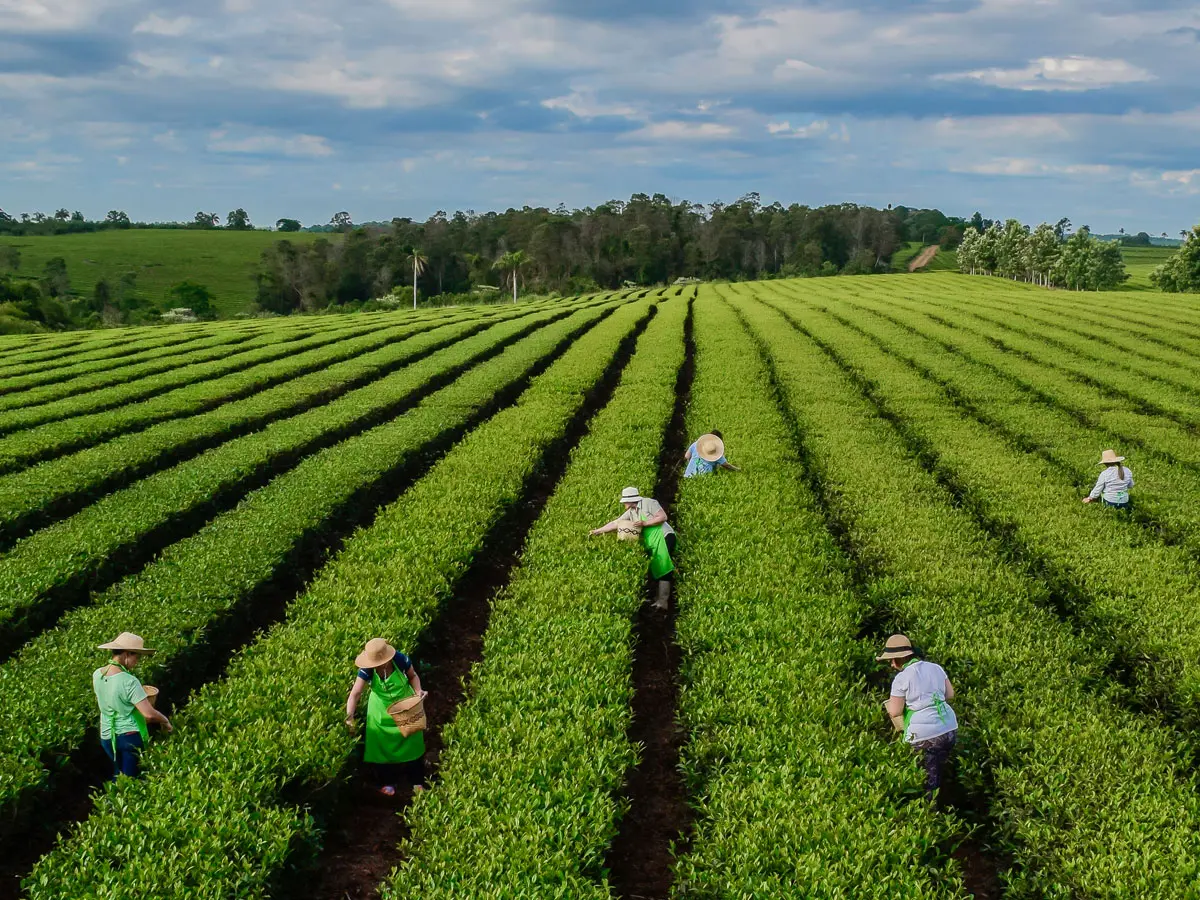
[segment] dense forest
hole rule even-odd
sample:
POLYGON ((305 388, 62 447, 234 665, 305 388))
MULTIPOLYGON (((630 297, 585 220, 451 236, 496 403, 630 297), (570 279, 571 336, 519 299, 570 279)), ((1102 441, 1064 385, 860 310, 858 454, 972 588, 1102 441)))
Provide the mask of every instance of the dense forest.
POLYGON ((896 249, 908 239, 957 246, 965 223, 934 210, 880 209, 847 204, 822 207, 763 205, 756 193, 732 203, 704 206, 641 194, 582 210, 534 208, 487 213, 438 213, 423 223, 397 217, 390 225, 342 223, 343 238, 300 245, 284 240, 263 255, 257 300, 262 308, 278 312, 348 304, 397 293, 410 297, 415 273, 421 295, 459 295, 484 286, 509 288, 513 284, 539 293, 576 293, 634 285, 662 284, 682 278, 729 280, 885 272, 896 249))
MULTIPOLYGON (((282 238, 263 253, 253 287, 258 308, 267 313, 355 308, 380 300, 411 303, 415 285, 423 303, 505 291, 563 295, 688 279, 731 280, 887 272, 892 254, 907 240, 956 247, 970 222, 936 211, 900 207, 880 209, 850 204, 816 207, 762 203, 758 194, 748 194, 732 204, 675 202, 662 195, 638 195, 579 210, 524 207, 500 212, 438 212, 423 223, 406 218, 356 225, 347 212, 336 213, 315 240, 298 241, 286 235, 303 227, 297 219, 279 219, 273 228, 282 238)), ((19 252, 9 248, 10 260, 0 259, 0 320, 3 330, 33 330, 151 322, 183 306, 202 316, 213 314, 207 287, 184 279, 160 302, 137 297, 134 272, 113 283, 99 282, 91 297, 76 294, 62 258, 53 258, 41 273, 20 269, 19 252)), ((242 231, 255 229, 245 209, 235 209, 224 218, 204 211, 185 223, 138 223, 118 209, 95 221, 63 208, 53 214, 0 212, 0 234, 33 237, 115 230, 159 228, 242 231)))

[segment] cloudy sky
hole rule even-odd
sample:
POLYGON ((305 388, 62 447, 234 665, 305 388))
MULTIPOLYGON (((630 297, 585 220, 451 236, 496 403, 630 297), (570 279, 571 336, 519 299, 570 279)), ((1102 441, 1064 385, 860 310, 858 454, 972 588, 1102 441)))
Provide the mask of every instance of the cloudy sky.
POLYGON ((1037 221, 1065 216, 1102 232, 1129 229, 1176 233, 1200 220, 1200 5, 1172 0, 346 0, 159 0, 0 0, 0 206, 10 212, 79 208, 91 217, 119 207, 137 219, 190 219, 195 210, 247 209, 257 224, 288 216, 314 224, 345 208, 359 221, 466 208, 482 210, 525 205, 588 205, 640 191, 705 202, 759 190, 765 201, 891 203, 1037 221))

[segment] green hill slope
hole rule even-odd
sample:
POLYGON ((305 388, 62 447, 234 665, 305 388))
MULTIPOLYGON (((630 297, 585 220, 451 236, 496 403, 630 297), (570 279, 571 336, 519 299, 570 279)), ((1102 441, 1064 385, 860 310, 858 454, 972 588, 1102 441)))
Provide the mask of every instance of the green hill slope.
POLYGON ((171 287, 186 279, 205 285, 212 293, 222 318, 246 311, 255 297, 255 274, 262 251, 281 238, 308 243, 329 235, 256 231, 134 229, 56 236, 0 236, 0 246, 15 246, 21 255, 18 277, 39 278, 47 260, 61 256, 66 262, 73 295, 89 296, 98 280, 105 279, 114 285, 126 273, 133 272, 137 275, 136 294, 157 303, 165 301, 171 287))

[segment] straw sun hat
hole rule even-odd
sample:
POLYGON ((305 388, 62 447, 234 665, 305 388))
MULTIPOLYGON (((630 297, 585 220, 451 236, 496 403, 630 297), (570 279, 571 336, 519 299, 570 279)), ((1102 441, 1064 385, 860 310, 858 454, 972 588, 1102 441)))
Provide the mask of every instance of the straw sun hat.
POLYGON ((877 661, 906 658, 914 655, 914 649, 906 635, 896 634, 888 638, 882 653, 876 657, 877 661))
POLYGON ((1102 456, 1099 465, 1106 465, 1119 463, 1124 461, 1125 457, 1116 455, 1115 451, 1111 449, 1102 450, 1102 456))
POLYGON ((622 490, 620 501, 622 503, 636 503, 640 502, 642 498, 637 487, 627 487, 622 490))
POLYGON ((122 632, 118 637, 111 641, 97 646, 99 649, 123 652, 130 652, 142 655, 151 655, 156 652, 154 649, 146 648, 142 637, 128 632, 122 632))
POLYGON ((363 651, 355 658, 355 665, 364 669, 376 668, 392 661, 396 655, 396 651, 384 638, 374 638, 367 642, 363 651))
POLYGON ((705 461, 714 463, 721 459, 724 455, 724 445, 722 439, 713 434, 709 433, 699 437, 696 442, 698 455, 705 461))

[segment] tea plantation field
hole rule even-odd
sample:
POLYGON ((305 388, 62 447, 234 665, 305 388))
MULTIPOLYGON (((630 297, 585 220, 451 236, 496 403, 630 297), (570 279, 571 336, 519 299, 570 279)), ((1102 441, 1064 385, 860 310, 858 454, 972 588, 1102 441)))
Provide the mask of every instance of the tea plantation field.
POLYGON ((1184 298, 1146 293, 1081 294, 940 272, 640 290, 510 306, 232 322, 0 339, 0 898, 639 898, 1186 898, 1200 885, 1200 515, 1200 313, 1184 298), (386 802, 371 791, 344 707, 359 649, 377 635, 411 655, 429 694, 431 791, 386 802), (892 631, 905 631, 955 682, 960 739, 940 809, 923 800, 923 773, 880 709, 889 681, 873 657, 892 631), (144 778, 106 785, 90 674, 105 658, 94 646, 128 629, 159 651, 137 669, 175 725, 143 753, 144 778), (676 592, 669 617, 648 610, 642 549, 587 532, 616 515, 625 485, 662 500, 679 535, 676 592), (1105 447, 1123 453, 1138 477, 1131 516, 1083 503, 1105 447), (739 471, 683 480, 682 455, 691 439, 718 428, 739 471))

